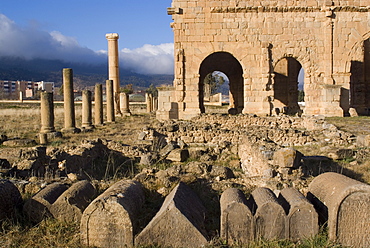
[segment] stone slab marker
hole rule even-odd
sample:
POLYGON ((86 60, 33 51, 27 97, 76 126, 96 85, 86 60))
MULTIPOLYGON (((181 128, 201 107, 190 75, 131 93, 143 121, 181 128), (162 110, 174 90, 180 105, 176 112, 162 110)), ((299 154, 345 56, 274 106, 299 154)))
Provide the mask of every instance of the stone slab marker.
POLYGON ((208 244, 205 234, 204 224, 205 210, 198 197, 186 184, 180 182, 171 192, 166 198, 160 210, 144 229, 135 239, 135 246, 146 245, 157 245, 165 247, 202 247, 208 244))
POLYGON ((105 35, 108 42, 108 78, 113 81, 113 89, 114 103, 114 107, 116 111, 116 114, 120 114, 120 100, 119 95, 120 89, 119 68, 119 62, 118 43, 119 35, 116 33, 109 33, 105 35))
POLYGON ((64 191, 69 188, 64 184, 57 182, 50 184, 40 191, 25 203, 23 210, 27 215, 32 222, 37 223, 41 222, 45 217, 53 217, 49 210, 51 206, 64 191))
POLYGON ((220 235, 223 240, 226 240, 229 245, 236 244, 246 244, 254 240, 254 219, 252 211, 253 207, 253 203, 251 201, 247 201, 242 191, 234 188, 228 188, 221 196, 220 202, 221 210, 221 224, 220 235))
POLYGON ((102 84, 96 84, 95 87, 95 92, 94 97, 95 95, 94 113, 94 121, 95 126, 98 126, 103 125, 103 99, 102 88, 102 84))
POLYGON ((69 68, 64 68, 63 71, 63 84, 64 106, 64 128, 61 130, 64 132, 70 132, 75 133, 79 131, 76 127, 75 122, 74 96, 73 87, 73 70, 69 68))
POLYGON ((285 239, 285 226, 286 216, 285 212, 283 208, 279 203, 274 193, 270 189, 266 188, 257 188, 251 193, 257 205, 257 209, 255 215, 255 230, 256 238, 262 238, 270 240, 275 239, 285 239))
POLYGON ((91 91, 87 90, 84 90, 82 93, 82 128, 87 129, 93 129, 94 127, 92 124, 92 110, 91 95, 91 91))
POLYGON ((22 198, 20 193, 18 189, 11 181, 4 179, 0 179, 0 221, 6 218, 10 218, 14 216, 16 212, 16 209, 20 206, 22 202, 22 198))
POLYGON ((321 213, 327 211, 329 239, 336 241, 345 246, 358 247, 370 247, 370 185, 362 183, 358 181, 337 173, 329 172, 318 176, 310 183, 308 196, 315 205, 315 206, 321 213), (321 207, 323 203, 327 209, 321 207))
POLYGON ((50 133, 55 132, 54 121, 54 108, 53 97, 53 93, 49 92, 41 92, 41 129, 40 133, 50 133))
POLYGON ((116 183, 95 199, 86 209, 82 215, 80 229, 81 241, 84 245, 100 247, 133 247, 134 237, 136 233, 136 220, 138 216, 145 199, 144 193, 141 184, 132 180, 123 180, 116 183))
POLYGON ((86 180, 80 181, 74 184, 60 195, 56 201, 54 202, 50 208, 50 211, 53 217, 61 221, 70 222, 79 222, 81 218, 83 212, 92 200, 96 193, 96 191, 94 187, 91 183, 86 180))
POLYGON ((280 192, 279 199, 281 199, 288 204, 285 207, 288 214, 286 224, 286 237, 295 242, 296 241, 315 236, 319 230, 319 226, 318 215, 313 205, 308 201, 304 195, 300 193, 297 189, 291 188, 285 188, 280 192))
POLYGON ((107 121, 108 123, 115 122, 114 105, 114 98, 113 85, 113 81, 111 80, 106 80, 106 101, 107 117, 107 121))

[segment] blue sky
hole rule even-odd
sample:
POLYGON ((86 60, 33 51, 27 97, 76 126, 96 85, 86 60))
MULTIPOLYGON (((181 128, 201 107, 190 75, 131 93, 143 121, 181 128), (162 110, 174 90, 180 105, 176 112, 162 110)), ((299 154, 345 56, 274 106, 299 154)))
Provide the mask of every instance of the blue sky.
POLYGON ((100 0, 1 0, 0 9, 0 56, 23 56, 28 59, 36 57, 44 58, 48 57, 94 63, 100 61, 106 54, 107 44, 105 33, 117 33, 121 36, 119 40, 120 60, 124 67, 142 73, 164 73, 169 74, 173 73, 173 33, 170 27, 171 16, 167 15, 166 9, 171 6, 171 0, 110 0, 106 1, 100 0), (156 62, 157 66, 149 65, 156 62))

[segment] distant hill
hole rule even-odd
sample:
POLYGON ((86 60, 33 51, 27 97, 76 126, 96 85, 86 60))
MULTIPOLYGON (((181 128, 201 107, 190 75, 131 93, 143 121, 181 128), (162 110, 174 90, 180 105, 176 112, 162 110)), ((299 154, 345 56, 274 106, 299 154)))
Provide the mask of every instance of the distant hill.
MULTIPOLYGON (((62 72, 63 68, 72 68, 73 70, 75 87, 83 89, 88 86, 93 86, 97 83, 104 83, 107 78, 107 63, 97 65, 93 65, 73 63, 56 60, 48 60, 40 59, 26 60, 21 58, 7 57, 0 57, 0 80, 12 80, 41 81, 50 81, 55 82, 55 87, 60 87, 62 83, 62 72)), ((156 86, 163 85, 172 85, 173 79, 173 75, 144 75, 121 69, 120 70, 120 79, 121 85, 133 84, 135 89, 140 89, 149 87, 152 84, 156 86)))

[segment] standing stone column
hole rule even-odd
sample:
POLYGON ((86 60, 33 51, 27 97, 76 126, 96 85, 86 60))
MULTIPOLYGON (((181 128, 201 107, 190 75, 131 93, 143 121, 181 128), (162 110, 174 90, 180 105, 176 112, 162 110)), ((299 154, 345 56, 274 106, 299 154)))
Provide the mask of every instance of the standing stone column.
POLYGON ((94 128, 92 124, 92 110, 91 95, 91 91, 87 90, 84 90, 82 93, 82 128, 87 129, 92 129, 94 128))
POLYGON ((103 101, 102 88, 102 84, 96 84, 95 87, 95 99, 94 110, 95 122, 95 126, 99 125, 103 125, 103 101))
POLYGON ((120 103, 119 94, 120 90, 119 69, 119 62, 118 47, 118 43, 119 35, 116 33, 109 33, 105 35, 108 42, 108 76, 109 80, 113 80, 114 98, 114 99, 116 114, 120 115, 120 103))
POLYGON ((131 114, 129 107, 129 97, 127 93, 123 92, 124 93, 120 93, 120 107, 121 115, 124 116, 130 116, 131 114))
POLYGON ((40 133, 42 133, 42 134, 55 132, 54 121, 54 110, 53 97, 53 93, 51 92, 41 92, 41 129, 40 133))
POLYGON ((113 87, 113 80, 106 80, 106 99, 107 117, 107 122, 115 122, 114 108, 114 104, 113 87))
POLYGON ((73 82, 73 73, 72 69, 68 68, 64 68, 63 71, 63 84, 64 106, 64 128, 61 130, 64 132, 70 132, 75 133, 81 131, 75 127, 75 116, 74 103, 73 82))
POLYGON ((153 111, 153 98, 151 94, 147 93, 146 94, 146 100, 147 108, 147 112, 150 113, 153 111))

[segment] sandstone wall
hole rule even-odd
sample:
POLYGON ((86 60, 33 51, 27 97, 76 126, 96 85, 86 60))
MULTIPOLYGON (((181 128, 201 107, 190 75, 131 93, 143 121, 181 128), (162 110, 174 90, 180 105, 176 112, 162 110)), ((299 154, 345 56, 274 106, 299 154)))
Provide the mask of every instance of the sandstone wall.
POLYGON ((329 116, 340 116, 349 109, 349 95, 351 76, 351 65, 353 61, 364 62, 364 41, 370 37, 370 24, 368 20, 369 7, 366 1, 221 1, 209 1, 173 0, 172 5, 168 12, 173 18, 172 26, 175 39, 175 78, 174 85, 178 104, 179 118, 187 119, 202 112, 200 83, 207 74, 215 70, 223 71, 230 80, 230 88, 238 109, 242 109, 243 113, 254 113, 268 116, 278 103, 274 98, 274 69, 281 59, 292 58, 299 62, 305 71, 305 81, 306 105, 305 114, 323 114, 329 116), (224 55, 234 59, 234 64, 225 65, 224 55), (241 71, 235 72, 227 66, 234 67, 241 66, 241 71), (217 55, 210 61, 206 60, 211 55, 217 55))

